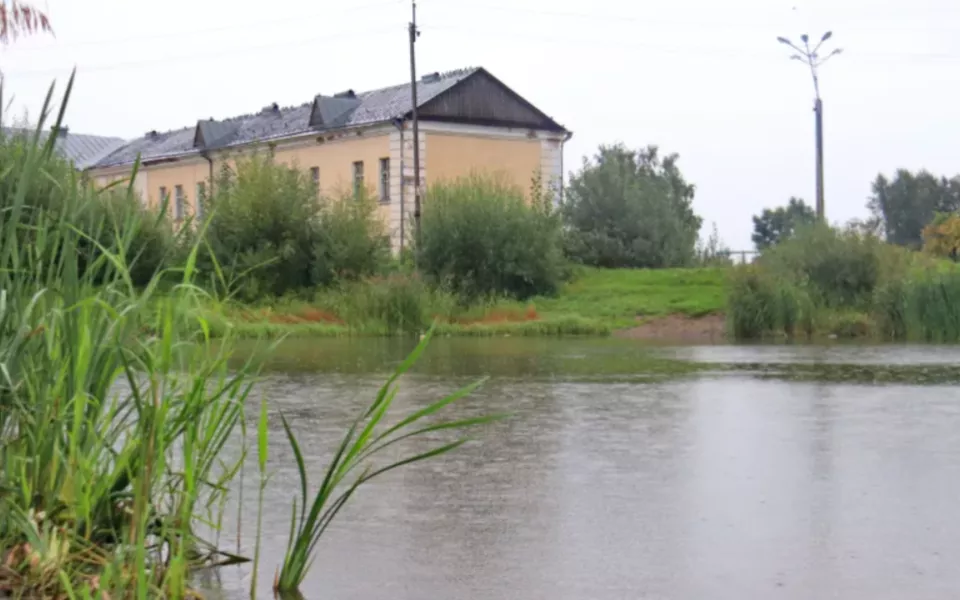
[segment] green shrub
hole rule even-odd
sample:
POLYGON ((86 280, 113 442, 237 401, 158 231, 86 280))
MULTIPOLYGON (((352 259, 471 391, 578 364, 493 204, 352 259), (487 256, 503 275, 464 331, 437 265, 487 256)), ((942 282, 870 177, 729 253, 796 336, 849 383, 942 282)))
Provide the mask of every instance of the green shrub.
POLYGON ((535 188, 532 201, 528 202, 522 190, 499 179, 475 176, 432 185, 425 196, 422 220, 421 244, 417 251, 420 269, 436 284, 441 284, 464 299, 475 299, 486 296, 508 296, 523 299, 536 295, 554 294, 557 290, 563 273, 560 223, 548 200, 535 188))
MULTIPOLYGON (((374 202, 365 194, 329 199, 318 198, 316 187, 303 172, 294 167, 275 163, 271 158, 256 155, 239 163, 236 172, 225 171, 216 183, 208 204, 210 210, 206 233, 213 254, 226 269, 226 278, 239 284, 236 290, 240 297, 249 300, 282 295, 320 285, 328 285, 340 278, 357 278, 378 272, 389 257, 388 244, 374 202)), ((212 277, 212 264, 209 260, 203 266, 212 277)))
POLYGON ((881 278, 883 254, 883 243, 875 237, 862 235, 851 231, 840 231, 821 224, 799 230, 793 238, 769 249, 759 259, 763 267, 791 279, 804 282, 817 297, 818 302, 830 307, 865 306, 869 304, 874 290, 881 278))
POLYGON ((329 285, 339 280, 354 280, 377 273, 390 263, 391 258, 389 237, 386 233, 384 224, 378 213, 378 203, 365 191, 357 195, 344 195, 331 200, 323 200, 321 204, 318 238, 314 245, 312 273, 312 280, 315 285, 329 285))

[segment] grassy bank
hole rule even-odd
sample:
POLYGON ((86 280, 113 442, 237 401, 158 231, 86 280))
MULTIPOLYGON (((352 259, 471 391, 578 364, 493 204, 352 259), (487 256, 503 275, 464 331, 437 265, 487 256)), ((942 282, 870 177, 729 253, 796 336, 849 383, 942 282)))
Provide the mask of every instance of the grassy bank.
POLYGON ((234 302, 207 307, 206 315, 216 333, 229 330, 241 337, 388 335, 423 331, 435 318, 439 321, 437 333, 441 335, 483 336, 496 335, 606 335, 617 329, 632 327, 645 318, 679 314, 695 317, 722 311, 725 304, 727 271, 721 268, 649 270, 584 268, 577 271, 571 280, 562 286, 557 295, 536 297, 525 303, 502 299, 477 302, 464 308, 451 296, 435 290, 411 277, 373 279, 336 289, 319 291, 308 299, 282 299, 251 306, 234 302))

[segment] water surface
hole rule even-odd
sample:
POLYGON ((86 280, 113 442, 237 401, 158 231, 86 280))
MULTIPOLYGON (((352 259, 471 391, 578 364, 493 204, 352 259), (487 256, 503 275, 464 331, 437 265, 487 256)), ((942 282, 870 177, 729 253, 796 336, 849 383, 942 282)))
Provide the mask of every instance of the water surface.
MULTIPOLYGON (((391 474, 364 489, 330 529, 302 592, 308 598, 363 599, 499 599, 776 598, 915 599, 955 597, 960 577, 960 389, 923 380, 885 384, 792 378, 727 367, 732 364, 831 365, 953 371, 960 351, 949 347, 731 347, 646 349, 626 340, 436 339, 414 374, 403 380, 397 408, 399 415, 485 373, 492 377, 478 394, 450 409, 454 418, 508 410, 513 418, 480 431, 480 441, 440 459, 391 474), (700 360, 710 365, 691 368, 674 359, 700 360)), ((413 345, 413 341, 296 341, 273 354, 272 369, 257 392, 268 399, 272 417, 271 479, 264 517, 262 594, 266 594, 285 546, 291 500, 299 483, 279 425, 280 410, 292 420, 316 484, 345 423, 371 398, 387 373, 413 345)), ((248 598, 250 568, 225 568, 206 581, 210 597, 248 598)), ((252 555, 256 484, 248 471, 244 485, 245 509, 241 551, 252 555)), ((230 523, 223 539, 234 539, 237 525, 230 523)))

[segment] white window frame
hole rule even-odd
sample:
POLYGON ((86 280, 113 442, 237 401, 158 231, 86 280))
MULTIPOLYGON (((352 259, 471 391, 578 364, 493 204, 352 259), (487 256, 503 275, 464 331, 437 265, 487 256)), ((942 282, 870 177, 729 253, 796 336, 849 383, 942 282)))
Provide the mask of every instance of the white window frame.
POLYGON ((391 201, 390 192, 390 159, 387 157, 379 159, 379 203, 386 204, 391 201))
POLYGON ((177 221, 184 219, 184 212, 186 200, 186 195, 183 186, 177 183, 174 190, 174 216, 177 221))
POLYGON ((198 220, 203 220, 204 210, 203 202, 206 198, 206 182, 202 181, 196 183, 196 216, 198 220))
POLYGON ((359 195, 364 186, 364 162, 362 160, 353 162, 353 182, 354 196, 359 195))

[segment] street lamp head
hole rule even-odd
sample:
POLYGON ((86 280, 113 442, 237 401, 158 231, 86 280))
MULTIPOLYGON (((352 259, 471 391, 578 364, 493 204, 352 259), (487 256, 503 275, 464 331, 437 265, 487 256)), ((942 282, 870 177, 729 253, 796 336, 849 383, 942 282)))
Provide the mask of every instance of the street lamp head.
POLYGON ((786 38, 781 36, 782 37, 777 37, 777 41, 783 44, 788 45, 792 45, 792 44, 789 39, 786 38))
POLYGON ((795 60, 797 61, 804 62, 804 58, 802 56, 798 55, 795 54, 790 57, 791 60, 795 60))
POLYGON ((804 44, 808 43, 809 39, 809 36, 806 34, 802 34, 801 37, 802 42, 806 43, 804 44))
POLYGON ((832 31, 826 31, 828 32, 824 33, 821 39, 821 43, 825 42, 826 41, 832 37, 832 31))

